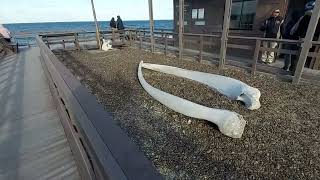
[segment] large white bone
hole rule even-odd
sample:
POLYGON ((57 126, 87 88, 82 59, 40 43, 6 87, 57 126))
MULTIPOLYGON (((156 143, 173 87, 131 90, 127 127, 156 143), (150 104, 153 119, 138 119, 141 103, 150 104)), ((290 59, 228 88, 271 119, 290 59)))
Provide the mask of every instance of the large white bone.
POLYGON ((241 115, 231 111, 215 109, 203 106, 184 99, 170 94, 162 91, 153 87, 145 81, 142 72, 142 66, 143 62, 141 61, 139 65, 138 72, 138 78, 143 88, 155 99, 161 103, 165 106, 177 112, 190 117, 206 120, 216 124, 221 132, 225 135, 234 138, 241 138, 246 124, 246 122, 241 115))
POLYGON ((251 87, 244 83, 238 80, 231 78, 223 76, 206 73, 195 71, 188 70, 170 66, 160 65, 155 64, 143 63, 141 67, 148 69, 173 75, 185 78, 199 82, 208 86, 214 89, 227 97, 232 100, 238 100, 244 102, 246 108, 251 110, 260 109, 261 105, 259 100, 261 95, 260 91, 258 89, 251 87))

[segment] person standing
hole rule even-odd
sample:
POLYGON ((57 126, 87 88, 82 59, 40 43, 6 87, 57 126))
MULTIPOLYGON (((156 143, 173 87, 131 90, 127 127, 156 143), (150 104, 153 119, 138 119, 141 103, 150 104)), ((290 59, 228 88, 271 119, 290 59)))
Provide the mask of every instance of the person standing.
MULTIPOLYGON (((306 35, 309 25, 315 4, 315 1, 309 1, 305 6, 305 11, 304 15, 303 15, 292 29, 291 34, 301 39, 304 39, 306 35)), ((315 33, 314 34, 313 41, 318 41, 320 37, 320 22, 318 22, 315 33)), ((310 57, 308 57, 305 64, 305 67, 310 67, 312 58, 310 57)), ((310 50, 310 52, 315 52, 316 48, 314 45, 310 50)))
MULTIPOLYGON (((294 11, 291 15, 288 22, 287 22, 283 31, 282 32, 282 38, 285 39, 292 40, 296 40, 300 39, 296 36, 290 34, 292 29, 299 20, 300 18, 300 14, 298 11, 294 11)), ((283 69, 287 71, 294 71, 296 62, 297 55, 285 54, 284 58, 285 60, 283 69)), ((295 44, 284 44, 283 47, 284 49, 291 50, 297 50, 299 49, 297 45, 295 44)))
POLYGON ((0 25, 0 33, 4 38, 7 42, 11 42, 11 35, 10 31, 1 24, 0 25))
POLYGON ((117 25, 113 16, 112 19, 110 21, 110 27, 112 30, 116 29, 117 25))
MULTIPOLYGON (((280 30, 282 25, 284 21, 283 17, 280 16, 280 11, 281 10, 277 9, 273 11, 271 16, 267 19, 265 21, 261 27, 260 30, 265 32, 264 38, 274 38, 279 39, 281 36, 280 30)), ((261 59, 262 62, 269 64, 274 62, 275 58, 275 54, 274 52, 270 52, 267 51, 263 52, 261 59)), ((267 41, 263 41, 263 47, 268 48, 276 48, 278 44, 276 43, 278 42, 267 41)))
POLYGON ((124 30, 125 29, 123 24, 122 20, 118 14, 117 19, 117 23, 116 23, 117 25, 117 29, 120 30, 124 30))

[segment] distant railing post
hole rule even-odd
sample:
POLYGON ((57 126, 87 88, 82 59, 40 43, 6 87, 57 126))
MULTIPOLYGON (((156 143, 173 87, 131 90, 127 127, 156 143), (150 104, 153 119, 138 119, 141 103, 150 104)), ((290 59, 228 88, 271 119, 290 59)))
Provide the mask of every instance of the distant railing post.
POLYGON ((252 75, 255 75, 256 71, 257 64, 259 56, 260 49, 261 45, 261 40, 257 40, 256 43, 254 55, 253 60, 252 69, 251 71, 252 75))
POLYGON ((74 41, 76 49, 79 50, 80 50, 80 46, 79 42, 78 35, 77 33, 74 33, 75 41, 74 41))
POLYGON ((129 30, 129 38, 130 46, 132 46, 132 32, 133 31, 129 30))
POLYGON ((140 49, 142 49, 142 44, 143 38, 142 40, 143 36, 142 38, 142 33, 140 29, 139 31, 139 37, 140 45, 140 49))
POLYGON ((169 54, 168 53, 168 43, 167 34, 165 34, 165 55, 169 54))
POLYGON ((201 62, 203 58, 203 35, 201 35, 200 38, 200 45, 199 49, 200 47, 199 52, 199 62, 201 62))
POLYGON ((112 42, 116 41, 115 40, 115 32, 113 31, 115 31, 112 27, 112 42))
POLYGON ((62 40, 62 44, 64 49, 66 49, 65 40, 62 40))

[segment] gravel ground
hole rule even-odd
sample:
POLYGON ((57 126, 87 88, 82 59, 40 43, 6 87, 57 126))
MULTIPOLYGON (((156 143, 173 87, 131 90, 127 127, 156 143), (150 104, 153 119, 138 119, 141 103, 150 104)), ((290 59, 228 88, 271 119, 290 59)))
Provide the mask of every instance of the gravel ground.
POLYGON ((253 179, 257 178, 280 179, 315 179, 320 177, 320 134, 319 130, 320 116, 320 98, 319 87, 308 85, 296 86, 276 79, 267 75, 258 75, 254 77, 244 71, 232 68, 228 68, 219 74, 238 79, 260 90, 262 94, 261 100, 262 108, 255 111, 246 110, 240 102, 233 102, 203 85, 185 79, 143 69, 145 79, 153 86, 170 93, 209 107, 230 110, 242 114, 247 123, 242 139, 233 139, 222 135, 214 124, 181 115, 163 106, 147 94, 140 85, 137 76, 137 69, 139 61, 168 65, 210 73, 219 73, 216 67, 189 61, 183 61, 158 54, 154 54, 136 49, 128 48, 107 52, 94 53, 86 51, 76 52, 58 52, 57 55, 66 65, 90 90, 105 107, 108 111, 112 113, 119 124, 154 164, 162 175, 167 179, 242 179, 246 178, 253 179))

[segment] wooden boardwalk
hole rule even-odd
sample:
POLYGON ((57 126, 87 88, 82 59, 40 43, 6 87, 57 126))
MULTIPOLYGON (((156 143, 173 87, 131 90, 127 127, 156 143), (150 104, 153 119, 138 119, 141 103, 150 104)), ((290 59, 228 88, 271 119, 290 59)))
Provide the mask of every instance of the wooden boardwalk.
POLYGON ((55 106, 47 82, 44 72, 41 65, 39 48, 35 47, 23 51, 16 55, 0 60, 0 179, 33 179, 80 179, 76 166, 55 106))

